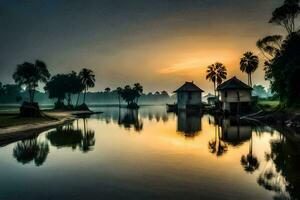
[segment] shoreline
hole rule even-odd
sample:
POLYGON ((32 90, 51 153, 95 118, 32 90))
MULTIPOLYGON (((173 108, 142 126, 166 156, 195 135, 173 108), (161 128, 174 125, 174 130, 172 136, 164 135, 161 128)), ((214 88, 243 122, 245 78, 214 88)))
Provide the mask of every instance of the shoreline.
POLYGON ((62 111, 49 110, 43 112, 48 116, 53 119, 42 123, 32 124, 25 124, 0 128, 0 147, 5 146, 11 143, 19 140, 28 138, 39 134, 42 132, 67 124, 72 122, 81 116, 85 116, 93 114, 99 114, 102 112, 80 111, 62 111))

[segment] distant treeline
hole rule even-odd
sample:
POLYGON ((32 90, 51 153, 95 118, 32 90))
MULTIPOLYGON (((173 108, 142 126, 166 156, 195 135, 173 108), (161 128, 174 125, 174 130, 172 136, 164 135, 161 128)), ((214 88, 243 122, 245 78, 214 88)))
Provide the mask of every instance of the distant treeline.
MULTIPOLYGON (((28 92, 24 90, 19 86, 15 84, 9 84, 3 85, 0 81, 0 89, 1 93, 0 98, 0 104, 21 104, 22 101, 28 101, 29 97, 28 92)), ((119 103, 117 90, 110 91, 92 92, 87 92, 86 97, 86 103, 91 104, 115 104, 115 105, 119 103)), ((158 92, 159 91, 152 93, 142 94, 139 100, 139 104, 154 104, 156 105, 170 103, 174 103, 176 100, 176 96, 172 95, 171 97, 166 91, 158 92)), ((54 99, 49 99, 48 93, 36 91, 35 98, 40 104, 53 104, 57 101, 54 99)), ((72 95, 71 100, 74 104, 77 100, 77 96, 72 95)), ((122 100, 121 103, 125 105, 127 103, 122 100)), ((82 101, 83 95, 80 98, 80 101, 82 101)))

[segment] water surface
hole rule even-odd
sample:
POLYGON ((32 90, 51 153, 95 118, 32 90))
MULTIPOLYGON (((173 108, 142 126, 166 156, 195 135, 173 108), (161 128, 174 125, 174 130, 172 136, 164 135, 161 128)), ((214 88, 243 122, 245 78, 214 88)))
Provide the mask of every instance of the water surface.
POLYGON ((300 198, 299 148, 285 134, 269 127, 235 120, 220 120, 208 115, 193 115, 166 113, 165 107, 153 106, 146 106, 136 111, 130 111, 126 109, 97 107, 97 111, 105 112, 86 119, 79 119, 68 125, 44 132, 35 137, 13 143, 0 148, 0 199, 246 199, 296 199, 300 198))

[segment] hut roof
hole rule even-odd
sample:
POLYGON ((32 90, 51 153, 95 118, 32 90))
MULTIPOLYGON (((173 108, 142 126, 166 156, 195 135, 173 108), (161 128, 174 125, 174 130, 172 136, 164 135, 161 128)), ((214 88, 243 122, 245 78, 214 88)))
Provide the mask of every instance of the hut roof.
POLYGON ((185 82, 185 84, 183 84, 180 88, 175 91, 174 92, 174 93, 183 92, 205 92, 197 86, 192 82, 185 82))
POLYGON ((234 76, 234 77, 226 81, 218 86, 217 89, 218 90, 220 91, 221 90, 235 89, 244 90, 252 90, 252 88, 234 76))

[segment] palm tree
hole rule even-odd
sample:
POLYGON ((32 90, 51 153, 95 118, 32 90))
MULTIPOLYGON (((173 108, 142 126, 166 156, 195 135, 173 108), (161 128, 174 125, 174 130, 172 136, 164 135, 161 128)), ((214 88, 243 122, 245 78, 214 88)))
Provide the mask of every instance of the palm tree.
POLYGON ((240 65, 240 69, 242 72, 246 72, 248 75, 248 85, 252 87, 252 76, 251 76, 255 71, 258 67, 259 61, 258 57, 251 52, 246 52, 242 58, 241 57, 240 65))
POLYGON ((95 86, 95 76, 93 71, 89 69, 84 68, 80 71, 79 76, 81 81, 84 85, 84 96, 83 103, 85 103, 86 94, 89 87, 90 88, 95 86))
POLYGON ((138 99, 142 94, 143 90, 143 86, 141 85, 139 84, 141 83, 135 83, 133 88, 136 93, 136 103, 138 103, 138 99))
POLYGON ((119 105, 119 109, 121 106, 121 97, 123 89, 120 87, 119 86, 116 90, 117 92, 119 105))
POLYGON ((50 74, 45 63, 43 61, 37 60, 33 63, 25 62, 22 64, 17 65, 17 68, 13 75, 13 80, 14 78, 15 82, 21 86, 25 86, 28 91, 29 95, 29 100, 31 104, 34 102, 34 97, 36 88, 38 87, 38 83, 41 82, 46 83, 49 78, 50 78, 50 74))
POLYGON ((214 93, 216 97, 216 86, 221 84, 223 81, 223 79, 226 79, 227 75, 227 70, 225 66, 221 63, 217 62, 217 63, 211 65, 207 67, 207 74, 206 79, 212 82, 213 82, 214 86, 214 93))

